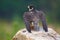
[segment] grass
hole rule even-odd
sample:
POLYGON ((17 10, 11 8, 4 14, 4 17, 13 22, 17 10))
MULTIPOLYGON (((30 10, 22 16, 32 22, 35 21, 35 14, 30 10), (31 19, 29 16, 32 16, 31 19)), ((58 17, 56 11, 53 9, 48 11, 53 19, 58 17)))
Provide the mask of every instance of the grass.
POLYGON ((20 21, 21 22, 16 22, 16 21, 9 23, 7 21, 3 21, 1 22, 0 23, 0 40, 11 40, 15 33, 19 30, 23 28, 24 28, 24 23, 20 21))

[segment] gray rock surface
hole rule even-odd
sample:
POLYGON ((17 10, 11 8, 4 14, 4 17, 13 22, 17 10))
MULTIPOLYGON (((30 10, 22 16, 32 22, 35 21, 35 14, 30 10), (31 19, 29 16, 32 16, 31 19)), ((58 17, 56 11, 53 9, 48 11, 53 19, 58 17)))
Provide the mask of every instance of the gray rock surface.
POLYGON ((36 31, 32 31, 32 33, 29 33, 25 28, 23 29, 18 31, 14 36, 12 40, 60 40, 60 35, 55 31, 51 28, 48 28, 48 32, 42 31, 44 30, 36 31))

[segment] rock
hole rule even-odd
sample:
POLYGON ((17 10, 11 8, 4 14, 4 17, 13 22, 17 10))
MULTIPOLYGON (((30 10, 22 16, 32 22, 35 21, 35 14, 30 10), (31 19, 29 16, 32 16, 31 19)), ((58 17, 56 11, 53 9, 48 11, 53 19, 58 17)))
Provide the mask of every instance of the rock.
POLYGON ((12 40, 60 40, 60 35, 51 28, 48 28, 48 32, 43 31, 39 30, 41 31, 32 31, 32 33, 29 33, 25 28, 23 29, 18 31, 14 36, 12 40))

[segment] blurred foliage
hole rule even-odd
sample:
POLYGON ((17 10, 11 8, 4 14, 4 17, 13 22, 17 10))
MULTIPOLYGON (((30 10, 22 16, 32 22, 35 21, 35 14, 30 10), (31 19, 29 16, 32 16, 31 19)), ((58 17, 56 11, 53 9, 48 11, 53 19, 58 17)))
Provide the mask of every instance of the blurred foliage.
POLYGON ((27 7, 28 5, 33 4, 36 8, 36 9, 45 11, 46 13, 47 11, 47 15, 49 19, 50 17, 49 21, 51 18, 52 21, 56 21, 60 22, 59 19, 60 21, 60 0, 1 0, 0 11, 0 18, 3 19, 12 20, 17 14, 19 18, 22 18, 23 13, 28 10, 27 7))
POLYGON ((23 15, 25 11, 28 11, 27 6, 31 4, 33 4, 36 8, 37 10, 41 10, 45 12, 48 25, 51 26, 55 27, 56 30, 58 30, 56 31, 60 33, 59 31, 60 31, 59 27, 60 29, 60 0, 0 0, 0 40, 11 40, 13 36, 19 29, 24 28, 25 24, 24 26, 23 17, 23 15))

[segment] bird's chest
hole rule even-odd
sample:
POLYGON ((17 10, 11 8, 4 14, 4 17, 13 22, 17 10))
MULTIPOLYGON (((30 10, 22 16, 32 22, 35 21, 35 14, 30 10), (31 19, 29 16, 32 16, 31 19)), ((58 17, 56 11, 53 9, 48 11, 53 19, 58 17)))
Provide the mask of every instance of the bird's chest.
POLYGON ((31 12, 30 15, 29 15, 32 21, 38 21, 39 19, 39 17, 37 13, 31 12))

